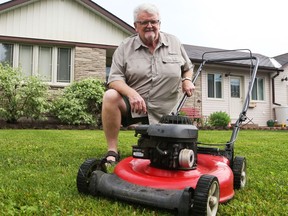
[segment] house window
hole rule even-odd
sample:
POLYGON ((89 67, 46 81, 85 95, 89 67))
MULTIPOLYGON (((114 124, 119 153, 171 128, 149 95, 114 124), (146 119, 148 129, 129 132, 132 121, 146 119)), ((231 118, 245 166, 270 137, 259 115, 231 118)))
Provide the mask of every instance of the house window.
POLYGON ((73 52, 73 48, 68 48, 49 46, 28 45, 24 44, 0 44, 0 62, 11 62, 11 66, 20 67, 23 72, 24 76, 39 76, 41 80, 48 83, 52 85, 58 85, 62 86, 70 83, 72 79, 73 71, 72 73, 73 67, 72 59, 73 52))
POLYGON ((12 44, 0 43, 0 63, 8 63, 11 67, 13 64, 13 46, 12 44))
POLYGON ((230 87, 231 97, 234 98, 240 98, 240 79, 238 78, 231 78, 230 83, 230 87))
POLYGON ((19 66, 22 70, 24 74, 24 75, 29 76, 33 75, 33 46, 29 45, 20 45, 19 50, 19 59, 18 68, 19 66))
POLYGON ((39 47, 39 51, 38 66, 38 73, 42 80, 46 82, 51 82, 52 80, 52 48, 50 47, 39 47))
POLYGON ((211 98, 222 98, 222 75, 220 74, 208 74, 208 97, 211 98))
POLYGON ((252 100, 262 100, 263 102, 264 98, 264 80, 265 79, 261 78, 256 77, 252 91, 252 100))
POLYGON ((66 83, 70 82, 71 61, 71 49, 67 48, 58 48, 58 54, 57 71, 57 82, 62 82, 66 83))

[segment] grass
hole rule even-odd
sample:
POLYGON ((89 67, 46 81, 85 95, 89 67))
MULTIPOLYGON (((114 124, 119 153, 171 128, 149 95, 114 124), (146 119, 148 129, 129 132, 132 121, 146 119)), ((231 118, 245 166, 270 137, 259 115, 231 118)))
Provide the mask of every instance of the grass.
MULTIPOLYGON (((78 194, 76 186, 76 176, 80 165, 88 158, 95 157, 100 159, 106 152, 106 146, 103 131, 81 130, 0 130, 0 215, 97 215, 101 216, 122 215, 149 215, 154 216, 171 215, 171 212, 130 204, 101 197, 94 198, 90 196, 85 196, 78 194)), ((237 155, 246 157, 248 165, 248 184, 244 190, 237 191, 233 199, 225 204, 221 204, 218 211, 219 215, 270 215, 287 215, 288 209, 287 201, 288 197, 288 143, 286 131, 255 131, 241 130, 237 139, 235 149, 237 155)), ((225 142, 230 139, 231 131, 204 131, 199 131, 199 141, 206 142, 225 142)), ((120 136, 120 147, 123 157, 131 156, 131 146, 137 142, 133 131, 121 131, 120 136)))

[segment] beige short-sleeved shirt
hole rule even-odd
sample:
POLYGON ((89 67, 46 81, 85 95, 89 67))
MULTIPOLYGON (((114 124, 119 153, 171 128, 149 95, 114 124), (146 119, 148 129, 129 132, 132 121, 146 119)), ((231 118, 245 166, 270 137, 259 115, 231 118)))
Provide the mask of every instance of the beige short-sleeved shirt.
POLYGON ((153 54, 149 51, 148 47, 144 45, 140 38, 137 34, 130 37, 123 41, 114 53, 112 63, 110 74, 108 80, 108 84, 114 81, 119 80, 125 81, 130 87, 134 89, 142 96, 146 103, 148 112, 149 123, 158 123, 162 115, 168 115, 176 104, 179 97, 182 73, 189 70, 193 70, 193 66, 182 45, 178 39, 174 36, 166 33, 161 32, 160 35, 159 43, 153 54))

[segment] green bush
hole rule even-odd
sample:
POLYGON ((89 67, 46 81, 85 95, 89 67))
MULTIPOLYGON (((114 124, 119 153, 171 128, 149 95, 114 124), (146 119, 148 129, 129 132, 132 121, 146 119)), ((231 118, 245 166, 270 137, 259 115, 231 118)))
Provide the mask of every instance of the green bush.
POLYGON ((64 89, 60 96, 57 97, 53 102, 51 113, 55 115, 62 123, 69 124, 77 125, 82 124, 101 124, 101 115, 102 99, 105 89, 104 84, 98 80, 89 78, 84 80, 72 83, 72 84, 64 89))
POLYGON ((276 122, 272 119, 271 119, 267 121, 267 126, 270 127, 274 127, 275 123, 276 122))
POLYGON ((20 69, 15 69, 8 65, 4 65, 0 64, 0 117, 8 122, 12 123, 16 123, 21 117, 25 117, 30 118, 35 120, 39 119, 44 118, 45 114, 49 109, 49 105, 46 100, 48 91, 48 87, 37 77, 33 76, 26 77, 22 75, 20 69))
POLYGON ((209 115, 208 120, 209 124, 212 126, 217 126, 226 127, 229 123, 231 121, 230 117, 226 112, 218 111, 219 112, 214 112, 209 115))

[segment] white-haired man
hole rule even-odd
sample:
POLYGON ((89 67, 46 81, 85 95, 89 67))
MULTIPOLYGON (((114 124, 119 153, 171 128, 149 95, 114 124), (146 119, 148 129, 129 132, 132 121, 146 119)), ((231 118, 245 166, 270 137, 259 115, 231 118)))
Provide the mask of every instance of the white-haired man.
POLYGON ((102 115, 103 130, 104 130, 108 146, 108 152, 106 156, 107 163, 113 163, 119 161, 120 157, 117 150, 118 144, 118 136, 121 125, 126 126, 140 122, 150 124, 159 122, 161 116, 169 114, 175 105, 179 97, 179 86, 182 85, 182 91, 187 93, 190 97, 195 88, 191 80, 193 72, 193 65, 187 55, 180 41, 174 36, 160 31, 161 20, 158 8, 154 5, 150 4, 142 4, 134 9, 134 24, 137 34, 133 35, 122 42, 115 52, 113 57, 110 74, 107 83, 109 88, 105 93, 103 98, 102 115))

